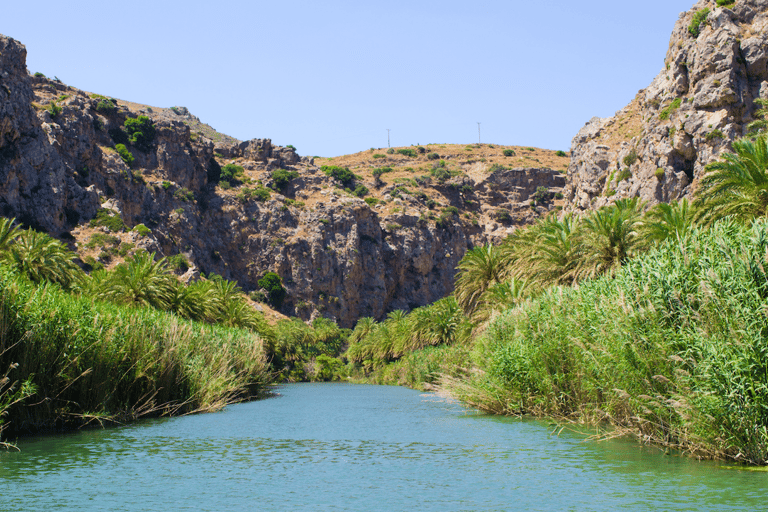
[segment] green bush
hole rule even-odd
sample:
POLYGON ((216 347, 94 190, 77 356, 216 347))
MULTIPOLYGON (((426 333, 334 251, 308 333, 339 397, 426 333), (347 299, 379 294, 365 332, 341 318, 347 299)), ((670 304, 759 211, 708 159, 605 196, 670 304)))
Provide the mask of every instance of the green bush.
POLYGON ((52 100, 47 110, 51 118, 56 118, 62 111, 64 109, 53 101, 52 100))
POLYGON ((132 231, 136 231, 141 237, 147 236, 151 233, 151 229, 150 229, 143 224, 137 224, 132 230, 132 231))
POLYGON ((241 180, 244 176, 244 168, 240 166, 233 164, 228 164, 221 168, 220 179, 220 183, 226 181, 230 185, 240 184, 241 180))
POLYGON ((380 201, 379 199, 371 197, 368 197, 363 200, 370 206, 374 206, 377 205, 380 201))
POLYGON ((382 154, 375 154, 371 157, 374 159, 379 159, 386 158, 386 156, 382 154))
POLYGON ((392 155, 390 154, 395 154, 395 150, 393 148, 389 148, 386 153, 392 155))
POLYGON ((704 8, 694 13, 692 20, 688 27, 688 31, 695 39, 700 33, 701 25, 705 22, 710 10, 709 8, 704 8))
POLYGON ((186 188, 178 188, 174 193, 174 198, 181 201, 186 202, 190 202, 194 200, 194 196, 193 192, 186 188))
POLYGON ((116 144, 115 149, 121 158, 129 167, 133 165, 134 161, 134 157, 124 144, 116 144))
POLYGON ((267 201, 270 197, 270 189, 263 187, 259 187, 261 188, 254 189, 253 194, 254 199, 258 201, 263 202, 267 201))
POLYGON ((101 99, 97 104, 96 108, 97 112, 98 112, 104 115, 108 115, 112 114, 117 111, 117 107, 114 102, 107 99, 101 99))
POLYGON ((357 185, 352 193, 356 196, 362 198, 369 193, 369 189, 362 184, 357 184, 357 185))
POLYGON ((274 272, 267 272, 257 283, 259 287, 265 290, 269 297, 269 303, 279 310, 287 293, 282 284, 282 280, 278 274, 274 272))
POLYGON ((130 143, 143 152, 147 152, 151 150, 155 135, 155 128, 154 124, 150 118, 142 115, 137 118, 129 118, 125 120, 124 127, 129 139, 130 143))
POLYGON ((292 180, 299 177, 299 173, 296 171, 290 171, 283 169, 277 169, 271 173, 271 177, 273 181, 273 186, 275 190, 283 190, 289 183, 292 180))
POLYGON ((676 98, 672 103, 661 111, 659 115, 660 120, 666 120, 670 118, 671 113, 680 107, 682 102, 681 98, 676 98))
POLYGON ((665 170, 662 168, 657 168, 655 172, 654 173, 655 178, 660 181, 664 178, 665 174, 665 170))
POLYGON ((417 157, 417 152, 412 149, 398 149, 397 152, 399 154, 413 158, 417 157))
POLYGON ((503 155, 506 157, 514 157, 516 154, 514 150, 510 149, 507 149, 503 150, 503 155))
POLYGON ((340 183, 345 187, 349 187, 351 188, 355 179, 355 175, 346 167, 334 166, 322 166, 321 169, 328 176, 332 177, 340 183))
POLYGON ((724 135, 722 131, 718 129, 716 129, 706 134, 705 139, 705 140, 710 141, 714 140, 715 139, 720 139, 724 138, 724 135))
POLYGON ((569 155, 565 151, 559 150, 555 152, 555 155, 559 157, 566 157, 569 155))
POLYGON ((427 154, 427 159, 430 160, 438 160, 440 159, 440 155, 438 153, 434 152, 427 154))
POLYGON ((185 255, 181 254, 177 254, 166 258, 169 268, 173 270, 177 270, 182 272, 186 272, 190 268, 190 264, 188 260, 185 255))
POLYGON ((104 226, 108 228, 113 232, 120 232, 125 230, 125 225, 119 214, 115 213, 111 210, 101 208, 97 212, 95 218, 90 221, 89 225, 92 227, 104 226))

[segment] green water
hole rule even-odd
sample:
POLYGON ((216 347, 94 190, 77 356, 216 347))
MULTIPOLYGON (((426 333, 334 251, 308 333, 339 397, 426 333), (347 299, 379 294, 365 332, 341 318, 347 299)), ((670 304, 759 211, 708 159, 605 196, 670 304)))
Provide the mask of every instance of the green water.
POLYGON ((584 442, 582 435, 564 432, 554 436, 546 423, 483 416, 451 402, 404 388, 339 384, 303 384, 278 387, 279 397, 233 406, 219 413, 144 422, 124 427, 19 441, 20 452, 0 453, 0 511, 76 510, 184 510, 207 511, 272 510, 441 510, 764 510, 768 505, 768 473, 723 469, 720 464, 667 455, 631 441, 584 442))

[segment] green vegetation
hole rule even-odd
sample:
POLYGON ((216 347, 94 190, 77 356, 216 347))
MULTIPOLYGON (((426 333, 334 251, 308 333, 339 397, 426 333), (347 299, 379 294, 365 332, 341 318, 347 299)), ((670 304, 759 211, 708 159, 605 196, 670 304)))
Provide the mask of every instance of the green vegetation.
POLYGON ((321 169, 325 174, 336 179, 339 183, 345 187, 351 187, 355 179, 355 175, 346 167, 334 166, 322 166, 321 169))
POLYGON ((665 176, 665 170, 662 168, 657 168, 657 169, 654 174, 657 179, 657 180, 661 181, 665 176))
POLYGON ((517 154, 516 153, 514 150, 510 149, 504 149, 503 151, 503 155, 506 157, 513 157, 517 154))
POLYGON ((286 291, 282 284, 282 281, 278 274, 269 271, 265 276, 258 280, 258 286, 265 290, 269 299, 270 304, 279 309, 286 295, 286 291))
POLYGON ((681 106, 682 100, 681 98, 677 98, 672 101, 670 105, 663 109, 659 114, 659 118, 662 120, 667 120, 670 116, 672 112, 673 112, 681 106))
POLYGON ((151 229, 150 229, 143 224, 137 224, 132 230, 132 231, 136 231, 141 237, 147 236, 151 233, 151 229))
POLYGON ((124 127, 129 139, 130 143, 137 148, 145 153, 151 150, 155 135, 155 128, 153 123, 149 117, 145 116, 140 116, 137 118, 129 118, 125 120, 124 127))
POLYGON ((559 150, 555 152, 555 155, 559 157, 566 157, 569 155, 565 151, 559 150))
POLYGON ((233 164, 228 164, 221 168, 219 183, 223 182, 227 182, 228 185, 236 186, 242 183, 242 179, 244 178, 244 168, 240 166, 233 164))
POLYGON ((638 161, 638 157, 637 151, 634 147, 623 159, 624 166, 625 165, 629 167, 638 161))
POLYGON ((718 129, 716 129, 706 134, 705 139, 705 140, 710 141, 717 139, 721 139, 725 137, 722 131, 718 129))
POLYGON ((104 115, 110 115, 116 112, 117 108, 116 104, 116 100, 107 99, 102 97, 98 103, 97 102, 96 111, 104 115))
POLYGON ((124 231, 126 227, 120 215, 117 213, 107 209, 99 209, 94 219, 90 221, 89 225, 92 227, 106 226, 111 232, 119 232, 124 231))
MULTIPOLYGON (((474 247, 459 263, 453 299, 471 333, 459 343, 443 343, 427 350, 408 346, 417 315, 392 315, 380 324, 363 318, 351 335, 348 356, 356 372, 372 382, 418 385, 422 382, 435 382, 469 404, 497 414, 530 414, 604 425, 614 434, 631 433, 645 440, 706 457, 724 458, 756 464, 768 463, 768 388, 765 377, 768 360, 763 306, 768 297, 768 149, 764 135, 753 140, 742 139, 733 143, 734 152, 706 168, 693 206, 685 200, 644 210, 637 199, 624 199, 579 217, 550 215, 531 226, 517 230, 499 246, 474 247), (471 356, 469 368, 462 356, 471 356)), ((663 168, 656 175, 663 180, 663 168)))
POLYGON ((63 108, 56 103, 55 101, 51 101, 51 102, 47 110, 51 118, 56 118, 62 112, 63 108))
POLYGON ((430 160, 438 160, 440 159, 440 155, 439 154, 435 152, 430 152, 432 153, 427 154, 427 159, 430 160))
POLYGON ((270 176, 273 181, 273 188, 276 190, 284 190, 285 188, 290 182, 292 180, 299 177, 299 173, 296 171, 290 171, 283 169, 278 169, 271 172, 270 176))
POLYGON ((123 161, 130 167, 134 164, 134 157, 124 144, 120 143, 115 145, 115 149, 123 161))
POLYGON ((194 193, 188 189, 183 187, 176 190, 173 195, 175 199, 185 202, 190 202, 194 201, 194 193))
POLYGON ((734 141, 732 145, 734 152, 722 154, 723 161, 712 163, 705 168, 706 173, 701 179, 695 204, 700 207, 700 218, 709 224, 718 218, 730 215, 747 222, 760 217, 765 217, 768 213, 768 176, 765 171, 768 167, 768 146, 765 136, 760 136, 754 141, 743 139, 734 141))
POLYGON ((406 148, 407 149, 397 149, 396 153, 413 158, 417 157, 417 154, 415 150, 406 148))
POLYGON ((705 22, 710 10, 709 8, 705 8, 695 12, 690 23, 688 27, 688 31, 695 39, 700 34, 701 26, 705 22))

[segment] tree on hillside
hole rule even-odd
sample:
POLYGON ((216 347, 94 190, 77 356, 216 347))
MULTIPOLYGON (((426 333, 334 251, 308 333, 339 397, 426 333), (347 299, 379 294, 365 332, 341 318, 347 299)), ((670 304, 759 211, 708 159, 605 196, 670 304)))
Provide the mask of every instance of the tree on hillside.
POLYGON ((748 221, 768 215, 768 146, 765 135, 757 137, 754 141, 744 138, 734 141, 732 145, 734 153, 724 153, 721 161, 709 164, 706 168, 697 191, 694 205, 700 208, 698 218, 707 224, 726 216, 732 216, 743 221, 748 221))

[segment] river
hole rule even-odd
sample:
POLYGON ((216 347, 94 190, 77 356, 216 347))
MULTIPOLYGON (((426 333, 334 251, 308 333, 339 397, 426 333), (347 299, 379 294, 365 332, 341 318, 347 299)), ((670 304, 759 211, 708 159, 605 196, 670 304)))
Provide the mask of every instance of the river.
POLYGON ((145 421, 122 427, 19 440, 20 452, 0 452, 0 511, 99 510, 143 511, 156 510, 233 511, 247 510, 476 511, 499 510, 572 510, 576 511, 653 510, 764 510, 768 497, 768 473, 730 469, 718 462, 701 462, 640 445, 633 440, 585 441, 585 435, 557 429, 543 422, 482 415, 459 404, 404 388, 341 384, 297 384, 278 387, 275 398, 230 406, 218 413, 145 421))

